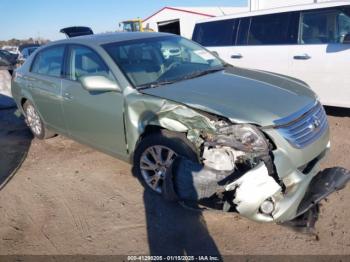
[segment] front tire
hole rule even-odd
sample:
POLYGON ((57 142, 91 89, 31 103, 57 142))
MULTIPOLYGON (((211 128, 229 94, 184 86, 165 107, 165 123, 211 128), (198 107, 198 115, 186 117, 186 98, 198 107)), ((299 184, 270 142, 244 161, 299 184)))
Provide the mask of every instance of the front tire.
POLYGON ((150 189, 158 194, 162 194, 162 188, 167 168, 169 168, 178 155, 196 162, 198 159, 194 146, 188 141, 185 134, 172 132, 165 130, 160 130, 159 132, 148 135, 141 140, 138 145, 134 155, 134 172, 146 189, 150 189))
POLYGON ((55 136, 56 134, 46 128, 44 123, 41 118, 38 112, 32 103, 28 101, 26 101, 23 106, 26 122, 31 131, 35 137, 41 140, 50 138, 55 136))

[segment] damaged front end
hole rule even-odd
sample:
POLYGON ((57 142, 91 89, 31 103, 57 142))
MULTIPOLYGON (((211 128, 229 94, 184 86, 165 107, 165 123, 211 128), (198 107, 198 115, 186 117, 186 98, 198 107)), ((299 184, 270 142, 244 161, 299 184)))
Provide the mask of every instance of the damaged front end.
MULTIPOLYGON (((315 129, 315 135, 312 144, 304 147, 292 145, 292 140, 286 139, 286 131, 293 131, 294 125, 304 124, 306 118, 317 110, 322 113, 319 105, 314 103, 299 114, 287 118, 285 122, 277 123, 281 128, 263 128, 218 116, 214 112, 208 113, 203 109, 194 109, 188 106, 154 96, 141 96, 134 91, 126 90, 125 94, 126 100, 125 111, 126 139, 129 151, 133 152, 148 126, 155 126, 175 132, 186 134, 188 140, 193 144, 198 156, 198 163, 181 157, 176 158, 171 167, 167 169, 162 187, 162 193, 165 198, 172 201, 180 201, 191 207, 201 207, 217 209, 227 212, 235 212, 254 221, 263 222, 287 223, 294 226, 302 226, 313 225, 318 213, 318 203, 331 193, 345 186, 349 179, 349 172, 343 169, 330 169, 320 172, 319 162, 323 159, 329 148, 329 131, 325 121, 322 129, 315 129), (327 186, 321 188, 322 183, 327 186)), ((288 137, 293 134, 287 133, 288 137)))
POLYGON ((204 141, 200 147, 201 163, 195 163, 181 157, 176 159, 166 175, 163 193, 165 198, 169 200, 183 201, 186 205, 192 207, 198 204, 203 206, 222 210, 228 212, 236 212, 245 217, 260 222, 288 223, 300 227, 313 226, 318 214, 318 203, 330 194, 344 187, 350 178, 350 174, 348 170, 337 168, 318 172, 318 166, 312 167, 307 177, 296 170, 286 177, 280 176, 277 172, 274 162, 274 153, 275 145, 255 126, 247 124, 231 124, 221 120, 215 121, 216 132, 203 132, 197 135, 204 141))
POLYGON ((279 178, 275 171, 271 152, 274 147, 257 127, 249 124, 230 124, 223 120, 219 120, 215 122, 216 132, 201 132, 203 143, 201 147, 201 163, 194 163, 188 160, 180 158, 176 160, 166 176, 165 187, 163 193, 167 199, 182 200, 203 203, 207 205, 214 205, 216 209, 221 209, 224 211, 235 211, 246 217, 259 221, 273 221, 274 200, 281 198, 284 188, 283 182, 279 178))

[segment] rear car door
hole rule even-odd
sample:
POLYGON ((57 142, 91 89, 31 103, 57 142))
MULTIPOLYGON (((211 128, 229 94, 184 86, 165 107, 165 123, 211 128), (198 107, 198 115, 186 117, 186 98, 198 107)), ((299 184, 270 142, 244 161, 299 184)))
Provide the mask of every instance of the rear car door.
POLYGON ((60 45, 56 46, 52 46, 44 49, 36 55, 31 66, 27 79, 27 85, 33 98, 33 102, 47 126, 52 129, 56 130, 61 133, 66 133, 66 128, 61 105, 62 100, 61 85, 61 78, 64 61, 65 45, 60 45))
POLYGON ((240 19, 237 35, 236 46, 231 49, 227 56, 230 63, 237 66, 274 72, 282 74, 288 75, 291 68, 291 62, 289 59, 290 46, 297 43, 298 24, 298 20, 295 13, 283 13, 281 14, 274 14, 249 17, 240 19))
MULTIPOLYGON (((297 44, 298 30, 298 13, 288 12, 289 13, 274 14, 239 18, 232 20, 227 20, 212 22, 207 22, 196 26, 196 34, 199 34, 200 28, 197 28, 202 26, 204 32, 212 32, 206 38, 219 39, 225 39, 224 36, 233 35, 231 45, 228 40, 224 42, 225 46, 209 46, 210 50, 217 52, 222 59, 235 66, 275 72, 282 74, 288 74, 291 70, 292 61, 289 60, 290 45, 297 44), (211 27, 211 31, 207 29, 211 27), (221 31, 221 27, 225 29, 221 31), (213 27, 216 23, 216 28, 213 27)), ((205 42, 200 43, 205 46, 208 46, 205 42)))
POLYGON ((122 93, 113 91, 95 92, 90 92, 83 87, 79 81, 79 77, 91 75, 104 75, 113 81, 117 81, 111 71, 98 53, 89 47, 80 45, 70 45, 68 53, 67 62, 66 76, 62 83, 63 103, 63 108, 64 114, 69 131, 69 135, 77 140, 114 155, 122 156, 126 156, 126 147, 123 116, 124 101, 122 93))
POLYGON ((305 11, 301 12, 300 23, 299 45, 293 46, 291 50, 292 51, 290 59, 293 63, 291 75, 304 81, 318 94, 322 103, 328 105, 350 107, 350 79, 348 70, 350 65, 350 44, 343 44, 344 36, 350 33, 350 7, 337 7, 328 9, 305 11))

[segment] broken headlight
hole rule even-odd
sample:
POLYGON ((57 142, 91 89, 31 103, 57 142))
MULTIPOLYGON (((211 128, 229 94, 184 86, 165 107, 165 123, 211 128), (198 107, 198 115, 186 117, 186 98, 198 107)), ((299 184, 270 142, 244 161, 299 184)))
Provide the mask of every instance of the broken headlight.
POLYGON ((265 137, 261 131, 256 127, 252 125, 248 124, 238 124, 236 125, 232 125, 218 128, 218 134, 215 138, 215 143, 231 147, 244 152, 254 153, 259 152, 268 152, 268 143, 265 137))

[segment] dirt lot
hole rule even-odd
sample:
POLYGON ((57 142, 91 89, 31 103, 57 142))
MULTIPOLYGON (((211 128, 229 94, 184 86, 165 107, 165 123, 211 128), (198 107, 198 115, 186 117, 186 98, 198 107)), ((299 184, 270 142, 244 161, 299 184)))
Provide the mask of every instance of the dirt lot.
MULTIPOLYGON (((159 196, 145 192, 136 178, 131 174, 130 165, 65 138, 59 137, 44 141, 33 140, 23 122, 14 115, 14 109, 0 109, 0 161, 1 167, 0 186, 0 254, 125 254, 222 254, 350 254, 350 211, 349 207, 350 187, 332 195, 322 206, 320 218, 317 224, 318 237, 297 233, 287 228, 272 224, 259 224, 235 215, 216 212, 194 212, 183 208, 176 204, 164 202, 159 196), (13 177, 8 176, 18 165, 25 156, 25 161, 13 177), (4 165, 11 160, 13 164, 11 169, 7 170, 4 165)), ((350 110, 328 109, 332 135, 332 149, 328 159, 324 162, 323 167, 342 166, 350 169, 350 110)))

